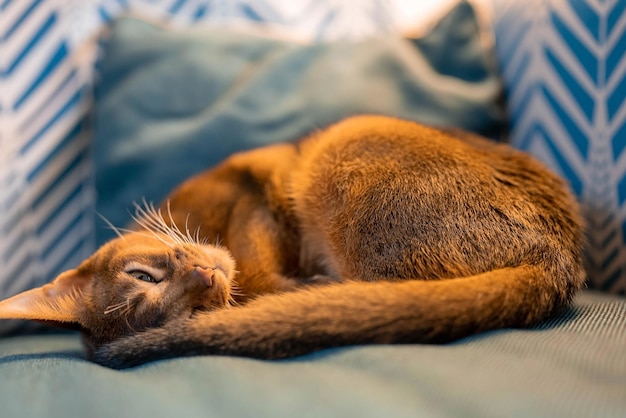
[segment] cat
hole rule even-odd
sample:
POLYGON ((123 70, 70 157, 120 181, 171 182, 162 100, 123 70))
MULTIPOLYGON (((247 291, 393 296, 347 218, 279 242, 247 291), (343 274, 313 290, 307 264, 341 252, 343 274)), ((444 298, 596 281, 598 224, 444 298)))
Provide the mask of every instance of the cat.
POLYGON ((275 359, 297 356, 332 347, 361 344, 414 343, 445 343, 492 329, 533 326, 567 306, 586 279, 583 264, 584 225, 576 201, 563 181, 525 153, 466 132, 432 128, 413 122, 382 116, 358 116, 341 121, 298 142, 279 144, 235 154, 215 167, 183 182, 159 209, 137 205, 137 226, 106 244, 76 268, 62 274, 51 283, 0 302, 0 318, 25 318, 73 327, 82 331, 87 359, 109 367, 124 368, 163 358, 210 354, 275 359))

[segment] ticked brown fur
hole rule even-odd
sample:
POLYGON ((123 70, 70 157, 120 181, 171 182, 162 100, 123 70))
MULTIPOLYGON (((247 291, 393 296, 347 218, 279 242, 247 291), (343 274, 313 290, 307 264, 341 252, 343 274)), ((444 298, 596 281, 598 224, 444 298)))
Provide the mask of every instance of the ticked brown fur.
POLYGON ((183 183, 169 198, 160 215, 147 213, 146 230, 130 232, 106 245, 75 270, 64 274, 51 284, 0 303, 0 316, 74 323, 83 331, 89 359, 113 367, 125 367, 161 358, 202 354, 238 355, 269 359, 294 356, 333 346, 375 343, 440 343, 496 328, 532 326, 568 304, 585 279, 581 253, 583 231, 577 205, 562 181, 526 154, 463 132, 437 130, 411 122, 377 116, 349 118, 296 144, 281 144, 234 155, 216 167, 183 183), (222 246, 198 244, 199 237, 222 246), (172 235, 172 224, 180 228, 172 235))

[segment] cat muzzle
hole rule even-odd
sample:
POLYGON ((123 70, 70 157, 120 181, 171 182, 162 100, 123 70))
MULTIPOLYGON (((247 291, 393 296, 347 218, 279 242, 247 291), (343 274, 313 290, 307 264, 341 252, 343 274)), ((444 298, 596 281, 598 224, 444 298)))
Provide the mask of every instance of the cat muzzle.
POLYGON ((196 266, 191 273, 193 277, 195 277, 203 282, 209 288, 213 286, 214 279, 215 275, 215 269, 211 268, 196 266))

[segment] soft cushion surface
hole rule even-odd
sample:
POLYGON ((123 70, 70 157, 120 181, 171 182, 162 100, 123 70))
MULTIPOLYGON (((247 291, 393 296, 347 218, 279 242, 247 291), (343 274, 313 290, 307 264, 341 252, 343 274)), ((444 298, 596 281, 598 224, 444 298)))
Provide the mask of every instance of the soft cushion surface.
POLYGON ((580 0, 495 0, 495 29, 498 57, 503 71, 511 120, 511 138, 514 145, 531 152, 568 180, 584 205, 589 227, 589 268, 590 286, 612 292, 626 294, 626 104, 626 1, 580 0))
POLYGON ((351 347, 331 350, 287 361, 265 361, 228 357, 194 357, 156 362, 126 371, 113 371, 87 362, 82 357, 78 338, 74 336, 24 336, 0 340, 0 401, 2 418, 90 416, 95 417, 248 417, 414 417, 418 416, 439 417, 624 417, 626 403, 626 298, 584 292, 576 300, 574 307, 555 319, 531 330, 505 330, 474 337, 454 344, 439 346, 420 345, 351 347))
MULTIPOLYGON (((455 8, 426 36, 418 40, 408 40, 395 37, 375 37, 361 42, 339 42, 305 45, 220 31, 182 31, 166 30, 132 19, 122 19, 114 24, 109 39, 104 42, 95 107, 96 138, 95 143, 97 210, 117 227, 127 224, 132 203, 143 199, 158 202, 186 177, 209 167, 234 152, 275 142, 295 139, 349 115, 364 113, 380 113, 413 119, 437 125, 454 126, 485 133, 497 131, 503 118, 498 104, 499 84, 480 41, 479 30, 472 8, 464 1, 455 8)), ((97 233, 100 244, 114 235, 111 231, 101 227, 97 233)))

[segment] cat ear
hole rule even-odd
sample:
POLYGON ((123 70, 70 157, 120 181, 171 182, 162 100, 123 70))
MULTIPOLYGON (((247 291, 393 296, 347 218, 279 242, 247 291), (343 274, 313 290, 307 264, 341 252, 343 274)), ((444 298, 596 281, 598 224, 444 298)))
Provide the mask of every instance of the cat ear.
POLYGON ((0 319, 24 319, 81 324, 82 315, 82 307, 84 303, 81 299, 85 287, 89 280, 89 276, 81 274, 78 270, 74 269, 65 272, 60 275, 52 282, 41 287, 26 291, 0 302, 0 319))

